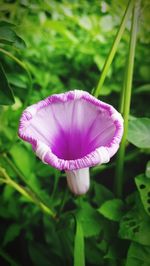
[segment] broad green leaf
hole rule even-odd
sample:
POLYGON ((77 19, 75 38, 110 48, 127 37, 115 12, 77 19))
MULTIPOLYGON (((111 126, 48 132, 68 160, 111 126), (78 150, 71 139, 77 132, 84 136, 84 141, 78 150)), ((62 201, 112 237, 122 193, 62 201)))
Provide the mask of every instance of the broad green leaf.
POLYGON ((15 48, 24 49, 26 47, 26 43, 25 42, 20 36, 16 35, 15 42, 14 40, 13 46, 17 47, 15 48))
POLYGON ((98 210, 104 217, 113 221, 119 221, 123 215, 124 211, 123 209, 124 207, 123 201, 119 199, 111 199, 113 200, 109 200, 105 202, 104 202, 98 210))
POLYGON ((10 126, 8 127, 1 124, 0 127, 0 150, 1 152, 5 152, 9 150, 12 144, 12 142, 16 134, 10 126))
POLYGON ((16 34, 13 29, 10 28, 6 26, 0 26, 0 42, 2 42, 4 40, 9 42, 12 43, 15 41, 16 34))
POLYGON ((132 242, 130 245, 127 256, 127 260, 125 266, 146 266, 150 265, 150 247, 148 246, 141 245, 135 242, 132 242))
POLYGON ((10 86, 9 86, 5 72, 1 64, 0 65, 0 105, 10 105, 14 104, 15 100, 14 99, 13 92, 10 86))
POLYGON ((127 138, 129 142, 130 142, 134 145, 139 148, 143 148, 147 149, 150 148, 150 119, 148 118, 136 118, 136 119, 129 121, 128 136, 127 138))
POLYGON ((22 172, 27 178, 32 173, 34 166, 35 162, 35 158, 31 152, 25 148, 25 146, 17 144, 14 144, 11 149, 10 152, 11 156, 12 156, 14 161, 17 166, 22 172))
POLYGON ((127 261, 125 265, 126 266, 141 266, 142 265, 143 266, 148 266, 146 262, 146 265, 145 264, 141 264, 141 260, 139 260, 133 257, 129 257, 128 259, 127 257, 127 261))
POLYGON ((12 186, 6 185, 4 189, 3 194, 4 201, 8 201, 12 199, 11 198, 13 195, 15 191, 14 188, 10 187, 12 186))
POLYGON ((77 213, 77 217, 79 221, 82 225, 83 230, 85 238, 86 237, 88 237, 98 235, 102 229, 101 218, 101 217, 97 211, 91 205, 86 202, 82 202, 81 207, 78 211, 77 213))
POLYGON ((7 76, 9 83, 17 87, 25 89, 27 86, 26 77, 18 73, 10 73, 8 74, 7 75, 7 76))
POLYGON ((114 198, 114 195, 113 194, 108 188, 101 184, 94 182, 94 193, 93 202, 96 203, 98 207, 106 201, 114 198))
POLYGON ((143 204, 145 210, 150 217, 150 179, 146 177, 142 174, 143 175, 140 175, 135 178, 135 182, 138 190, 140 194, 141 200, 143 204))
POLYGON ((3 246, 7 245, 8 243, 13 241, 15 238, 19 236, 21 228, 21 226, 17 224, 13 224, 9 226, 5 234, 4 240, 3 242, 3 246))
POLYGON ((150 223, 150 219, 149 217, 143 208, 139 198, 139 202, 121 218, 119 233, 119 235, 122 239, 126 239, 131 240, 143 245, 147 245, 150 246, 150 232, 149 227, 150 223))
POLYGON ((2 156, 0 156, 0 167, 1 165, 0 169, 2 167, 4 169, 5 169, 9 176, 14 177, 17 175, 15 174, 14 171, 10 165, 8 165, 8 164, 4 157, 2 156))
POLYGON ((85 266, 85 261, 84 244, 84 235, 82 225, 78 219, 77 217, 76 220, 76 231, 74 245, 74 266, 85 266))
POLYGON ((0 25, 0 43, 4 43, 15 46, 15 47, 20 48, 24 48, 26 47, 25 43, 23 39, 19 37, 13 28, 8 26, 9 25, 4 26, 6 25, 0 25))
POLYGON ((9 22, 4 20, 0 20, 0 27, 8 27, 12 28, 15 27, 15 24, 9 22))
POLYGON ((150 178, 150 161, 148 161, 146 167, 146 169, 145 174, 147 178, 150 178))

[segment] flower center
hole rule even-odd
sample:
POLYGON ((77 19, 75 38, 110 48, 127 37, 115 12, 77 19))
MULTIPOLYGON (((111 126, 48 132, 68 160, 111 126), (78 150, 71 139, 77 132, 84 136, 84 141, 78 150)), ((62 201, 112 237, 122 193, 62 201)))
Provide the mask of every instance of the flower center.
POLYGON ((54 107, 53 112, 57 130, 54 132, 50 146, 52 151, 58 158, 66 160, 73 160, 81 158, 85 156, 93 151, 97 148, 101 146, 107 146, 111 141, 114 135, 116 129, 114 124, 110 116, 108 111, 85 101, 86 100, 75 100, 68 103, 60 103, 54 107), (58 112, 61 107, 61 113, 58 112))

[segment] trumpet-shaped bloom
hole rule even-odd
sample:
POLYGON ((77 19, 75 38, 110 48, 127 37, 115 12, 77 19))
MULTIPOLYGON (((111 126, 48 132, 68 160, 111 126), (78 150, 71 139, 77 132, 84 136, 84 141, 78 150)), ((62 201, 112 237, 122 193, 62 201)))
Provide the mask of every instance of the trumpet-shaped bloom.
POLYGON ((44 162, 66 172, 68 185, 72 192, 76 194, 84 194, 89 188, 89 168, 96 165, 109 162, 110 158, 117 152, 123 133, 123 120, 121 116, 112 106, 97 99, 87 92, 78 90, 60 94, 53 95, 37 103, 26 108, 21 117, 19 127, 19 137, 32 144, 33 149, 38 157, 44 162))

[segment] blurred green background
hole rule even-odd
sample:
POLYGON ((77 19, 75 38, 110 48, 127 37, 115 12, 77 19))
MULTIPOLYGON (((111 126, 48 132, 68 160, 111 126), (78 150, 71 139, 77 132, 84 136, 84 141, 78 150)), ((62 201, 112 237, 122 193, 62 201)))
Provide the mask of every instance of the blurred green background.
MULTIPOLYGON (((44 164, 36 158, 30 146, 22 141, 17 137, 18 123, 22 110, 27 106, 55 93, 59 93, 74 89, 86 90, 91 93, 97 86, 104 63, 109 52, 127 5, 127 0, 109 0, 105 1, 91 0, 33 1, 26 0, 18 1, 0 1, 0 60, 3 67, 0 74, 1 79, 0 92, 0 165, 15 182, 37 198, 48 208, 54 209, 59 219, 53 219, 44 212, 42 207, 21 195, 14 189, 13 185, 1 184, 0 191, 0 247, 1 265, 29 265, 46 266, 73 265, 73 249, 75 230, 75 223, 72 214, 77 214, 82 223, 85 240, 85 249, 86 265, 114 265, 139 266, 143 255, 144 266, 148 265, 150 238, 148 226, 149 221, 143 209, 142 214, 137 211, 138 207, 142 208, 137 198, 138 206, 131 215, 130 225, 121 225, 120 234, 118 238, 118 230, 122 215, 121 210, 116 218, 108 217, 97 211, 104 202, 114 198, 112 191, 115 166, 115 158, 111 161, 109 165, 97 167, 91 170, 91 188, 87 195, 80 200, 72 195, 68 190, 64 173, 44 164), (146 221, 142 229, 134 239, 131 229, 136 226, 131 218, 138 216, 136 221, 140 223, 139 217, 146 221), (129 247, 135 255, 135 261, 130 261, 130 254, 129 247), (131 247, 132 239, 136 243, 131 247), (141 237, 146 234, 146 240, 141 237)), ((149 0, 144 0, 141 5, 134 71, 130 123, 125 169, 126 182, 124 188, 125 197, 137 189, 133 178, 139 174, 144 173, 149 156, 150 146, 150 126, 149 119, 150 111, 149 107, 150 77, 149 63, 150 59, 150 19, 149 12, 150 4, 149 0)), ((123 81, 128 51, 131 21, 129 20, 104 84, 98 99, 105 101, 119 109, 120 93, 123 87, 123 81)), ((123 206, 125 215, 135 201, 131 195, 124 206, 122 202, 116 207, 123 206)), ((148 185, 147 194, 150 188, 149 182, 141 180, 148 185)), ((0 170, 1 176, 4 170, 0 170)))

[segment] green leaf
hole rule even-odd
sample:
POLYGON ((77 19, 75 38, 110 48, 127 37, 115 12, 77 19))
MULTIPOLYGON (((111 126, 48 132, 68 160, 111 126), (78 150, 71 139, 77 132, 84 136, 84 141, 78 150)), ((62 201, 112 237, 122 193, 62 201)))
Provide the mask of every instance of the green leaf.
POLYGON ((139 148, 143 148, 147 149, 150 148, 150 119, 148 118, 137 118, 133 120, 131 120, 129 121, 128 136, 127 138, 129 142, 130 142, 134 145, 139 148))
POLYGON ((26 81, 26 77, 18 73, 9 73, 8 75, 7 73, 7 78, 10 84, 15 86, 21 88, 25 89, 27 86, 26 81))
POLYGON ((13 177, 17 176, 16 175, 13 170, 11 166, 9 165, 8 164, 5 159, 4 157, 0 156, 0 166, 5 169, 9 176, 13 177))
POLYGON ((131 240, 143 245, 147 245, 150 246, 150 232, 149 227, 150 223, 150 219, 149 217, 143 208, 143 207, 139 198, 138 196, 137 200, 136 205, 133 206, 132 209, 127 212, 121 219, 119 232, 119 236, 123 239, 126 239, 131 240))
POLYGON ((98 210, 103 216, 110 220, 115 221, 119 221, 123 215, 124 212, 123 211, 124 205, 122 201, 123 200, 117 199, 111 199, 113 200, 109 200, 102 204, 102 205, 98 210))
POLYGON ((1 20, 0 23, 0 27, 5 27, 3 26, 7 27, 11 27, 9 28, 15 27, 15 24, 9 22, 4 20, 1 20))
POLYGON ((145 174, 147 178, 150 178, 150 161, 148 161, 146 167, 146 169, 145 174))
MULTIPOLYGON (((141 261, 133 257, 129 257, 128 259, 127 257, 127 261, 125 265, 126 266, 141 266, 141 261)), ((146 264, 142 264, 142 266, 147 266, 147 264, 145 265, 146 264)))
POLYGON ((17 144, 14 144, 11 149, 10 152, 11 156, 12 156, 14 161, 16 165, 22 172, 26 177, 29 177, 31 174, 33 170, 35 162, 35 158, 31 152, 25 148, 25 146, 17 144))
POLYGON ((124 266, 146 266, 150 265, 150 247, 148 246, 141 245, 135 242, 132 242, 130 245, 128 252, 127 257, 126 265, 124 266))
POLYGON ((82 225, 78 219, 77 217, 76 220, 76 231, 74 247, 74 266, 85 266, 85 262, 84 245, 84 235, 82 225))
POLYGON ((13 24, 8 25, 8 23, 5 24, 4 22, 0 24, 0 43, 2 43, 12 45, 16 47, 17 48, 25 48, 26 46, 24 40, 18 36, 14 29, 13 29, 11 25, 13 24))
POLYGON ((150 217, 150 179, 144 176, 144 174, 142 174, 140 175, 135 178, 135 182, 138 190, 140 194, 141 200, 143 204, 145 210, 150 217))
POLYGON ((77 213, 77 217, 79 221, 82 225, 83 230, 85 238, 86 237, 88 237, 98 235, 102 229, 101 221, 101 217, 97 211, 98 210, 93 209, 91 205, 86 202, 82 202, 81 207, 78 211, 77 213))
POLYGON ((0 105, 11 105, 15 103, 15 102, 12 89, 11 88, 8 83, 6 75, 4 70, 1 64, 0 65, 0 82, 1 80, 0 85, 0 105))
POLYGON ((106 201, 114 198, 114 196, 112 192, 106 187, 102 185, 95 182, 94 183, 94 193, 93 202, 97 204, 98 207, 106 201))
POLYGON ((4 246, 11 242, 17 237, 19 236, 21 228, 21 226, 17 224, 13 224, 9 226, 7 230, 4 238, 3 245, 4 246))
POLYGON ((8 201, 12 199, 11 198, 13 195, 15 191, 14 192, 14 188, 10 187, 12 186, 6 185, 5 186, 3 193, 3 197, 4 201, 8 201))
POLYGON ((24 49, 26 47, 26 43, 25 42, 21 37, 16 34, 15 43, 14 41, 13 46, 17 47, 15 48, 24 49))

